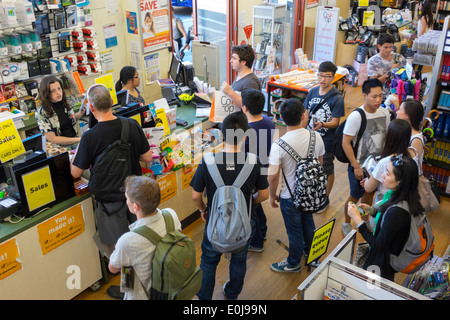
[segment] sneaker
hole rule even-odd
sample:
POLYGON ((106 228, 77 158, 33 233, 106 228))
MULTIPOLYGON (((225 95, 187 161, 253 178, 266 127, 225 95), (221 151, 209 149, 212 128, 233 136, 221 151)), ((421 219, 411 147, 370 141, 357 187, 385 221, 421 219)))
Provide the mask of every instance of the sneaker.
POLYGON ((248 249, 248 251, 260 253, 264 251, 264 248, 262 247, 258 248, 260 247, 254 247, 250 245, 248 249))
POLYGON ((287 259, 284 260, 277 263, 272 264, 271 267, 272 270, 278 272, 300 272, 301 270, 301 265, 299 264, 295 266, 294 265, 290 265, 287 261, 287 259))
POLYGON ((353 229, 350 223, 343 223, 341 227, 341 229, 344 235, 344 237, 348 235, 352 230, 353 229))

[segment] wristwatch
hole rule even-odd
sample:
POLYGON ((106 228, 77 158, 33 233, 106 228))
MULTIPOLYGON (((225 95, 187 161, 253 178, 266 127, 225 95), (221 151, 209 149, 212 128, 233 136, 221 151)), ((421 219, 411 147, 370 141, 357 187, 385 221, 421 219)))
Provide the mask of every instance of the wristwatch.
POLYGON ((200 213, 202 213, 206 212, 207 208, 206 206, 205 209, 201 210, 202 209, 199 209, 200 213))

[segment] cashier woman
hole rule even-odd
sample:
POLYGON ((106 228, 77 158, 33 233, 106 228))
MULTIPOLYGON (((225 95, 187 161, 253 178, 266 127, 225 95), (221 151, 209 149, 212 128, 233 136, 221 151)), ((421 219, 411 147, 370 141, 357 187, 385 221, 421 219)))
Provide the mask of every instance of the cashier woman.
POLYGON ((53 76, 47 76, 42 81, 39 88, 39 97, 41 104, 35 114, 37 123, 41 132, 46 138, 50 142, 54 144, 65 145, 73 145, 79 143, 80 139, 77 135, 77 121, 86 113, 84 108, 75 114, 72 108, 67 101, 66 96, 62 88, 62 81, 53 76))

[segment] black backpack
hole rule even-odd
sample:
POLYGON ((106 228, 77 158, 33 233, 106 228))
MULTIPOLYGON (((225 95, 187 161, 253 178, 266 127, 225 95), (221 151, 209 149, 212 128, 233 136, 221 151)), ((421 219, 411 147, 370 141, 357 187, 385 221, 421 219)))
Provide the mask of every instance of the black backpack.
POLYGON ((303 213, 315 213, 325 208, 329 204, 329 200, 326 194, 327 188, 327 177, 322 166, 316 157, 314 157, 316 133, 309 130, 310 138, 307 157, 303 158, 287 143, 281 138, 275 142, 282 148, 295 160, 297 164, 296 166, 294 190, 291 190, 283 170, 282 173, 293 202, 297 210, 303 213))
POLYGON ((122 123, 121 139, 115 141, 106 148, 96 159, 91 169, 91 175, 89 180, 88 189, 97 199, 109 202, 124 201, 126 200, 124 182, 126 177, 132 174, 131 159, 131 146, 128 142, 130 124, 126 118, 118 117, 122 123))
MULTIPOLYGON (((345 119, 338 127, 335 132, 335 135, 333 143, 333 149, 335 157, 341 162, 346 163, 350 163, 342 147, 343 133, 346 121, 345 119)), ((361 115, 362 119, 360 128, 358 134, 357 140, 354 146, 352 145, 355 156, 356 156, 360 140, 365 130, 367 122, 366 116, 364 111, 362 108, 358 108, 353 111, 358 111, 361 115)))

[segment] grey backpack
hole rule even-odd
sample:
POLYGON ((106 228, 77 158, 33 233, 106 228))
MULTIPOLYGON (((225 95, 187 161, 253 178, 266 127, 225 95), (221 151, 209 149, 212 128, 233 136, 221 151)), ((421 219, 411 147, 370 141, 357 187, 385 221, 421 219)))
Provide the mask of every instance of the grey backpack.
POLYGON ((217 189, 214 194, 210 208, 207 229, 207 236, 213 247, 217 252, 226 253, 238 252, 246 246, 251 234, 250 216, 252 199, 250 199, 250 212, 247 206, 247 202, 241 188, 248 178, 252 171, 257 161, 256 155, 251 153, 247 153, 247 159, 238 176, 232 185, 225 185, 217 166, 213 153, 208 153, 203 157, 211 177, 216 185, 217 189))
MULTIPOLYGON (((415 217, 411 216, 410 233, 408 238, 400 254, 397 256, 390 254, 390 264, 392 268, 398 272, 400 272, 408 274, 413 273, 420 269, 424 264, 432 258, 434 246, 434 236, 431 228, 431 224, 424 213, 415 217)), ((409 212, 409 206, 405 200, 394 205, 404 209, 409 212)), ((381 226, 384 222, 384 218, 387 214, 384 214, 381 222, 381 226)))

